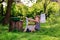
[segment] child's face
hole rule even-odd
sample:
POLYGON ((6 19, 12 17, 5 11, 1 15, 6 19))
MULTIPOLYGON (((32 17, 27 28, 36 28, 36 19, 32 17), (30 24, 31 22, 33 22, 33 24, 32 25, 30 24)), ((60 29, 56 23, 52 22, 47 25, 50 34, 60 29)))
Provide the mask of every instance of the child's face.
POLYGON ((36 16, 35 19, 40 19, 40 18, 36 16))

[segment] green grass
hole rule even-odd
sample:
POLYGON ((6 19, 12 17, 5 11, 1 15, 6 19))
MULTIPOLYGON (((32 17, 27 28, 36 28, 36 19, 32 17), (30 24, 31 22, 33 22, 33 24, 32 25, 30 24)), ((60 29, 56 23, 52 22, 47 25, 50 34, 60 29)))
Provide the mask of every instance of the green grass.
MULTIPOLYGON (((4 26, 0 25, 0 40, 60 40, 60 21, 59 22, 51 25, 48 23, 41 24, 40 31, 37 31, 33 33, 29 33, 19 32, 8 32, 8 26, 4 26)), ((58 19, 60 20, 60 18, 58 19)))

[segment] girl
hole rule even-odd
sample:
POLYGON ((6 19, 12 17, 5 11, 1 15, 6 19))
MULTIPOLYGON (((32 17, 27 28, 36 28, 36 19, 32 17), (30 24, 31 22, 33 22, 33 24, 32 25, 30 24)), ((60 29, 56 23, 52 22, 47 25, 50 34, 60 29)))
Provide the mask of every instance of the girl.
POLYGON ((35 19, 27 18, 29 22, 30 21, 35 22, 35 25, 29 25, 31 26, 27 25, 27 26, 24 31, 24 32, 28 31, 26 32, 32 32, 36 30, 39 30, 40 28, 40 16, 36 15, 38 16, 35 16, 35 19))

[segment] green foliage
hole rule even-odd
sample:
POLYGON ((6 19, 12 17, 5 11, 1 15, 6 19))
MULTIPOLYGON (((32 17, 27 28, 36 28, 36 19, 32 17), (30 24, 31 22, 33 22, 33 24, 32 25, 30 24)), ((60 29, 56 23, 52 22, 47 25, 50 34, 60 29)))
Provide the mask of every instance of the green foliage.
POLYGON ((42 2, 38 3, 37 3, 33 5, 34 10, 35 8, 34 12, 37 12, 35 13, 42 11, 43 11, 43 6, 42 2))
POLYGON ((1 3, 0 5, 0 15, 1 13, 1 3))
MULTIPOLYGON (((35 16, 37 12, 43 11, 43 7, 42 3, 37 3, 35 4, 31 7, 28 7, 22 4, 13 4, 12 7, 12 11, 11 9, 12 14, 10 15, 17 16, 22 16, 20 15, 24 16, 28 16, 28 14, 30 18, 33 14, 33 17, 35 12, 35 16), (31 14, 32 14, 32 15, 31 16, 31 14)), ((39 12, 39 14, 40 14, 40 13, 39 12)))
POLYGON ((4 16, 1 16, 0 14, 0 23, 2 23, 4 16))
POLYGON ((43 0, 37 0, 37 2, 41 2, 43 0))
POLYGON ((11 15, 14 16, 18 16, 19 14, 19 12, 18 7, 17 9, 15 2, 12 6, 12 8, 11 13, 12 11, 11 15))
POLYGON ((22 16, 26 14, 27 13, 26 6, 25 6, 21 4, 13 4, 12 7, 12 11, 11 11, 13 16, 22 16))
POLYGON ((58 3, 54 2, 50 2, 50 3, 47 7, 47 13, 58 13, 59 11, 59 7, 58 3))
POLYGON ((38 3, 35 3, 32 7, 28 8, 28 15, 32 16, 33 17, 38 14, 40 15, 40 12, 43 12, 43 6, 42 2, 38 3))
POLYGON ((6 7, 4 8, 3 9, 3 15, 7 14, 6 13, 6 11, 7 7, 6 7))
POLYGON ((59 6, 59 4, 55 2, 50 2, 49 5, 48 5, 46 10, 47 14, 50 14, 47 20, 48 20, 50 24, 52 24, 57 23, 56 18, 56 16, 60 15, 59 14, 59 9, 60 11, 59 6))
POLYGON ((43 13, 44 11, 44 7, 45 9, 44 5, 46 2, 46 10, 45 10, 47 14, 51 14, 54 13, 55 14, 59 12, 59 7, 58 3, 54 2, 50 2, 50 0, 42 0, 42 1, 35 3, 32 7, 28 7, 20 3, 21 4, 15 4, 13 3, 11 12, 13 13, 10 15, 15 16, 22 16, 26 17, 24 16, 30 17, 34 17, 36 15, 40 15, 42 11, 43 13))
POLYGON ((48 21, 50 25, 57 23, 56 18, 54 14, 50 14, 50 17, 46 20, 48 21))

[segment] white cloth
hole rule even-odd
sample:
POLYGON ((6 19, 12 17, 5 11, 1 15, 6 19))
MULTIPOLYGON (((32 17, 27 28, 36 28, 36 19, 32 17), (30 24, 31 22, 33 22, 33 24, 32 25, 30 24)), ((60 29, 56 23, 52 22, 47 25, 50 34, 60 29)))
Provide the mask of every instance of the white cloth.
POLYGON ((46 18, 45 15, 46 14, 41 14, 40 17, 40 23, 45 23, 46 21, 46 19, 44 18, 46 18))

